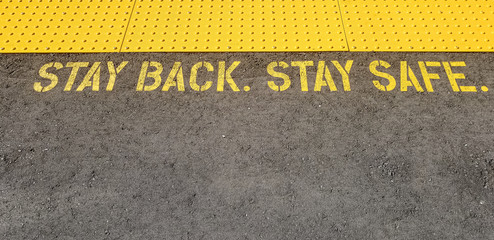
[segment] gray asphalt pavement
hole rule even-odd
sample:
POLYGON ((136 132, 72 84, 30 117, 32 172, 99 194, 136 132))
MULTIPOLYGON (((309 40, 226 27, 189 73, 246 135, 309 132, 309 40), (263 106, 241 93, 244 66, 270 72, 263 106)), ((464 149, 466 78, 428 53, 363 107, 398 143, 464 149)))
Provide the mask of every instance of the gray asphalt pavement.
POLYGON ((470 53, 251 53, 133 54, 48 54, 0 55, 0 239, 494 239, 494 54, 470 53))

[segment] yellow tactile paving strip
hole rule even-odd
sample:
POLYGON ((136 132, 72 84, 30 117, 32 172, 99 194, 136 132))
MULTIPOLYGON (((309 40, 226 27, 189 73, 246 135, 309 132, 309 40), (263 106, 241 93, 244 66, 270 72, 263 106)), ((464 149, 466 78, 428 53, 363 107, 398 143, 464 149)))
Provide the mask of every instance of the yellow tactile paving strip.
POLYGON ((494 2, 490 0, 208 0, 0 0, 0 53, 45 52, 233 52, 245 51, 260 52, 285 51, 393 51, 494 52, 494 2))
POLYGON ((203 0, 195 1, 173 0, 138 0, 122 51, 267 51, 328 51, 333 50, 346 51, 347 47, 337 0, 299 1, 282 0, 271 1, 253 0, 203 0))
POLYGON ((342 12, 349 44, 351 50, 360 51, 494 51, 494 0, 420 0, 394 0, 390 1, 376 0, 340 0, 342 12))
POLYGON ((0 52, 104 52, 119 51, 125 31, 133 6, 133 0, 0 0, 0 52))

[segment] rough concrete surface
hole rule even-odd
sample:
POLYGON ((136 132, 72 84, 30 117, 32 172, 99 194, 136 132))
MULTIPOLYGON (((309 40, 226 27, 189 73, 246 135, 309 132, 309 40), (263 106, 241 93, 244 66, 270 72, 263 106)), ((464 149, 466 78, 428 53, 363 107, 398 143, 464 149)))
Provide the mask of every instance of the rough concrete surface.
POLYGON ((209 53, 150 54, 80 54, 0 55, 0 239, 494 239, 494 54, 464 53, 209 53), (393 92, 383 92, 374 87, 372 80, 380 79, 369 72, 369 63, 374 60, 386 60, 392 65, 387 71, 400 81, 400 61, 407 61, 424 87, 417 61, 465 61, 467 67, 459 68, 466 76, 463 85, 477 85, 478 93, 454 93, 443 69, 427 68, 439 74, 440 80, 432 80, 435 92, 417 93, 413 88, 401 93, 399 84, 393 92), (100 91, 74 91, 89 68, 81 69, 71 92, 62 91, 71 69, 50 70, 59 76, 59 84, 49 92, 40 93, 33 91, 33 83, 42 80, 37 71, 48 62, 68 63, 77 61, 102 62, 100 91), (174 87, 169 91, 135 92, 142 61, 156 61, 164 64, 163 83, 174 61, 182 61, 186 91, 180 93, 174 87), (188 85, 191 66, 200 61, 211 62, 216 72, 199 72, 198 83, 209 79, 216 84, 218 61, 226 61, 227 68, 233 61, 242 61, 231 75, 239 87, 250 86, 250 91, 233 92, 226 84, 224 92, 217 92, 215 85, 207 92, 194 92, 188 85), (282 69, 292 80, 291 88, 281 93, 268 88, 267 81, 275 80, 265 70, 271 61, 300 61, 313 60, 315 67, 308 67, 309 92, 301 92, 298 67, 282 69), (350 59, 355 61, 350 72, 351 91, 343 92, 339 72, 330 65, 338 91, 313 92, 317 62, 337 60, 343 64, 350 59), (130 62, 118 76, 113 92, 104 91, 108 77, 106 61, 118 63, 125 60, 130 62), (479 86, 488 86, 492 91, 482 93, 479 86))

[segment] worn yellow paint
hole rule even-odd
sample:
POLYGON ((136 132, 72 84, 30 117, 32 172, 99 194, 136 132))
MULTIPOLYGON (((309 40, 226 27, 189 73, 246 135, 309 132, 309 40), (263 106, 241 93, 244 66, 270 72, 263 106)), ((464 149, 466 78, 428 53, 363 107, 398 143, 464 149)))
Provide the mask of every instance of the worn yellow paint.
POLYGON ((277 91, 284 91, 290 87, 291 83, 291 81, 288 75, 284 73, 275 71, 274 67, 280 67, 284 69, 289 67, 289 65, 285 62, 282 61, 278 62, 272 62, 267 66, 267 70, 268 74, 276 78, 281 78, 283 81, 283 85, 279 86, 273 81, 268 81, 268 85, 272 90, 277 91))
POLYGON ((393 90, 396 86, 396 80, 394 77, 387 73, 378 71, 376 67, 383 67, 386 69, 392 66, 388 62, 380 60, 377 60, 370 63, 369 68, 370 72, 375 75, 379 77, 381 77, 388 80, 388 84, 384 85, 379 81, 375 80, 373 82, 374 86, 378 89, 382 91, 389 91, 393 90))
POLYGON ((419 61, 418 64, 422 74, 426 89, 429 92, 434 92, 431 82, 431 80, 440 78, 438 74, 434 73, 429 73, 426 67, 439 67, 441 66, 440 62, 432 62, 428 61, 424 63, 423 61, 419 61))
POLYGON ((400 86, 401 91, 408 91, 408 88, 412 86, 415 87, 416 91, 419 92, 424 92, 424 91, 419 82, 416 76, 412 70, 408 65, 407 61, 401 61, 400 66, 401 77, 400 86), (410 80, 407 79, 410 78, 410 80))
POLYGON ((101 62, 95 62, 85 76, 83 80, 76 90, 77 91, 82 91, 87 87, 92 87, 92 91, 99 91, 100 74, 101 70, 100 66, 101 62))
POLYGON ((313 61, 292 61, 291 64, 291 66, 299 67, 299 71, 301 86, 301 91, 307 92, 308 90, 308 86, 307 67, 309 66, 313 66, 313 61))
POLYGON ((340 73, 342 77, 342 79, 344 91, 351 91, 350 83, 349 79, 349 75, 351 68, 353 64, 353 60, 348 60, 346 63, 344 69, 338 61, 332 61, 333 64, 337 69, 340 73))
POLYGON ((46 79, 50 80, 50 84, 44 87, 43 87, 41 82, 35 82, 33 86, 34 90, 38 92, 46 92, 54 88, 58 83, 58 76, 52 73, 46 71, 50 68, 54 68, 58 70, 64 67, 63 66, 62 64, 58 62, 52 62, 44 65, 40 68, 39 72, 39 76, 45 79, 46 79))
MULTIPOLYGON (((477 90, 475 86, 459 86, 457 80, 464 79, 465 79, 465 75, 462 73, 453 73, 452 67, 466 67, 466 63, 462 61, 457 61, 453 62, 442 62, 445 71, 447 75, 451 85, 454 92, 477 92, 477 90)), ((481 90, 485 92, 488 91, 488 88, 482 85, 481 90)))
POLYGON ((136 88, 136 91, 152 91, 156 89, 160 86, 162 80, 161 76, 162 70, 163 72, 163 67, 161 63, 152 61, 150 62, 145 60, 142 64, 140 73, 138 81, 136 88), (154 79, 154 83, 151 85, 145 85, 145 82, 146 78, 150 78, 154 79), (157 70, 150 72, 149 72, 149 67, 153 67, 157 70))
POLYGON ((324 86, 328 86, 331 92, 332 91, 337 91, 337 88, 335 84, 331 74, 328 68, 325 63, 325 61, 319 61, 317 71, 315 84, 314 89, 314 91, 321 91, 322 87, 324 86))
POLYGON ((226 70, 226 65, 225 61, 220 61, 218 65, 218 72, 217 91, 221 93, 224 89, 224 85, 225 79, 227 83, 228 83, 232 90, 237 92, 240 91, 238 87, 234 81, 231 75, 235 68, 242 62, 238 61, 234 61, 226 70))
POLYGON ((457 81, 459 79, 463 79, 465 78, 464 74, 460 73, 453 73, 451 66, 449 62, 443 62, 443 64, 444 68, 449 80, 452 87, 452 90, 455 92, 459 92, 460 90, 457 81))
POLYGON ((193 66, 191 70, 190 81, 190 86, 193 90, 198 91, 205 91, 209 89, 213 84, 213 82, 211 81, 207 81, 201 86, 197 84, 197 78, 198 70, 203 67, 205 67, 208 72, 210 72, 214 71, 214 68, 212 64, 208 62, 198 62, 193 66))
MULTIPOLYGON (((63 91, 71 91, 77 79, 83 78, 78 75, 81 69, 84 74, 83 80, 79 83, 75 91, 80 92, 91 88, 90 91, 100 91, 100 77, 103 76, 103 83, 107 81, 106 91, 112 91, 118 76, 129 62, 124 60, 116 67, 112 61, 107 61, 107 70, 102 62, 68 62, 63 72, 64 65, 59 62, 50 62, 41 66, 38 72, 39 76, 34 82, 33 89, 37 92, 46 92, 56 87, 59 81, 59 73, 70 71, 63 91)), ((290 65, 282 61, 275 61, 268 64, 266 68, 268 74, 272 77, 267 80, 267 84, 270 89, 280 92, 290 88, 292 80, 283 70, 291 67, 298 68, 301 92, 309 92, 308 86, 314 84, 314 92, 321 92, 325 86, 330 91, 338 91, 339 80, 336 85, 329 65, 334 69, 333 73, 337 73, 341 79, 344 91, 351 91, 350 82, 350 74, 354 61, 348 59, 343 66, 339 61, 333 60, 328 64, 324 61, 318 61, 315 80, 310 73, 310 80, 307 72, 314 72, 314 61, 305 61, 292 61, 290 65)), ((477 92, 478 88, 483 92, 489 91, 488 86, 468 86, 468 80, 462 72, 467 65, 464 61, 416 61, 420 71, 416 70, 417 76, 411 68, 415 63, 409 64, 406 60, 399 63, 400 85, 399 89, 404 92, 413 87, 418 92, 424 92, 423 83, 427 92, 434 92, 432 80, 441 80, 440 75, 446 74, 453 92, 477 92)), ((154 91, 162 85, 162 75, 164 68, 161 63, 152 61, 143 61, 137 84, 136 91, 154 91)), ((374 86, 381 91, 393 91, 397 85, 397 79, 388 72, 393 72, 391 63, 381 60, 375 60, 369 63, 369 72, 374 76, 382 78, 377 80, 369 76, 374 86)), ((215 72, 215 67, 209 62, 202 61, 194 63, 190 69, 189 85, 193 91, 207 91, 214 85, 214 81, 210 80, 211 72, 215 72), (209 76, 199 84, 197 79, 201 68, 205 68, 202 72, 210 72, 209 76)), ((240 90, 232 75, 241 63, 240 61, 232 61, 228 67, 225 61, 219 61, 217 69, 217 91, 222 93, 225 89, 225 82, 232 91, 239 92, 240 90)), ((162 87, 162 91, 168 91, 173 88, 181 92, 185 91, 184 68, 188 71, 188 65, 183 66, 182 62, 174 62, 170 69, 166 71, 168 75, 162 87)), ((243 91, 250 91, 250 86, 244 84, 243 91)), ((298 69, 291 69, 287 72, 292 72, 298 69)))
POLYGON ((109 74, 110 75, 107 86, 106 91, 111 91, 113 90, 117 75, 118 74, 119 74, 128 63, 128 61, 123 61, 115 70, 115 66, 113 62, 112 61, 108 61, 110 62, 107 62, 109 74))
POLYGON ((185 91, 184 81, 183 72, 181 62, 175 62, 166 80, 162 89, 162 91, 168 91, 171 87, 175 87, 180 91, 185 91))
POLYGON ((74 83, 80 68, 89 66, 89 62, 69 62, 66 64, 66 68, 67 67, 73 68, 72 69, 65 87, 64 90, 65 91, 71 91, 72 87, 74 83))

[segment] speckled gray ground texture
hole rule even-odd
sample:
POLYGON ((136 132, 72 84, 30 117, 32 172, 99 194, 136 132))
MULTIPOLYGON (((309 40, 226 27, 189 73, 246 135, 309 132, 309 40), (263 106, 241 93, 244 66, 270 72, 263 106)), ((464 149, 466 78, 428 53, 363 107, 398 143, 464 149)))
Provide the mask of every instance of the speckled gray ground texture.
MULTIPOLYGON (((203 53, 150 54, 78 54, 0 55, 0 239, 335 239, 494 239, 494 55, 484 53, 203 53), (417 61, 466 61, 467 67, 459 68, 468 78, 461 83, 489 87, 491 92, 453 93, 443 68, 429 67, 441 77, 433 82, 435 93, 400 92, 398 88, 390 92, 382 92, 373 87, 372 80, 380 79, 369 72, 369 62, 383 59, 392 65, 387 71, 399 81, 400 61, 407 61, 423 85, 417 61), (265 70, 271 61, 305 61, 319 62, 355 60, 350 73, 352 92, 342 92, 341 79, 335 67, 329 67, 339 91, 312 92, 317 67, 308 67, 309 92, 300 91, 299 70, 293 66, 283 70, 292 78, 292 87, 282 93, 268 89, 267 81, 273 80, 265 70), (101 91, 64 92, 63 87, 70 73, 69 67, 56 71, 61 81, 51 92, 38 93, 33 90, 33 83, 40 80, 38 72, 42 65, 49 62, 67 63, 76 61, 102 62, 101 91), (169 91, 135 92, 142 61, 157 61, 164 65, 163 82, 175 60, 182 62, 186 86, 186 92, 169 91), (201 71, 198 81, 212 80, 216 84, 218 61, 242 61, 232 75, 239 87, 250 86, 252 91, 232 92, 227 86, 224 92, 217 92, 215 85, 208 91, 200 93, 192 91, 188 84, 191 66, 200 61, 212 62, 215 72, 201 71), (119 75, 113 92, 103 91, 108 77, 106 61, 118 63, 124 60, 130 62, 119 75)), ((81 81, 88 67, 80 70, 74 89, 81 81)))

